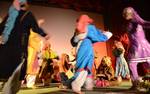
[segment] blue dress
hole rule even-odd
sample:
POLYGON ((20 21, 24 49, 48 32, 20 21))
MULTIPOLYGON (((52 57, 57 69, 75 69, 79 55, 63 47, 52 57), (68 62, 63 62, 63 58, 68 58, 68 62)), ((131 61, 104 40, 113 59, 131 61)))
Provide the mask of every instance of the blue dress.
POLYGON ((87 70, 88 72, 88 76, 92 76, 92 67, 94 60, 94 56, 93 43, 100 42, 104 42, 108 40, 109 39, 106 35, 101 32, 101 30, 97 29, 95 26, 90 24, 87 28, 88 28, 87 35, 82 41, 82 43, 81 43, 79 48, 77 52, 77 56, 76 59, 77 57, 75 68, 76 66, 76 72, 74 76, 76 78, 82 70, 87 70))
POLYGON ((126 78, 129 74, 130 76, 128 65, 126 59, 125 61, 124 52, 125 52, 124 48, 117 48, 113 50, 113 52, 116 57, 116 64, 115 77, 122 76, 120 77, 126 78))

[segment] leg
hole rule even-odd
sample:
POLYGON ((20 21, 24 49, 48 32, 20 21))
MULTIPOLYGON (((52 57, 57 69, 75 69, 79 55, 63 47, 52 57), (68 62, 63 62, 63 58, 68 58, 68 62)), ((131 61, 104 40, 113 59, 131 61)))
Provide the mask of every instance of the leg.
POLYGON ((21 86, 20 76, 21 72, 21 68, 23 64, 22 62, 16 69, 13 73, 9 78, 8 80, 5 84, 2 91, 3 93, 1 94, 16 94, 19 90, 21 86))
POLYGON ((132 87, 129 89, 134 90, 132 89, 138 90, 138 86, 139 82, 140 82, 138 73, 137 68, 137 64, 139 63, 135 62, 131 62, 133 63, 129 63, 129 67, 131 71, 131 75, 132 87))
POLYGON ((131 80, 136 81, 134 80, 138 80, 139 75, 138 77, 137 64, 139 63, 133 62, 131 63, 129 63, 129 67, 131 71, 131 80))
POLYGON ((87 77, 85 83, 85 88, 88 90, 93 90, 94 84, 93 78, 91 77, 87 77))
POLYGON ((80 94, 81 92, 81 88, 83 85, 87 77, 87 73, 88 75, 87 71, 81 71, 75 80, 71 83, 72 87, 72 90, 75 92, 80 94))
POLYGON ((37 75, 27 75, 26 80, 27 83, 26 84, 28 88, 33 88, 35 84, 36 76, 37 75))

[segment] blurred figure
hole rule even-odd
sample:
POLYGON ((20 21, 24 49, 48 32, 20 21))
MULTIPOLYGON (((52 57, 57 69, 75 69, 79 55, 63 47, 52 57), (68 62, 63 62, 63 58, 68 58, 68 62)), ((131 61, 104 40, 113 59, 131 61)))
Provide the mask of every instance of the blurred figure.
POLYGON ((115 76, 120 83, 122 80, 122 78, 130 79, 130 75, 128 65, 126 61, 124 56, 125 50, 122 43, 120 41, 116 40, 114 40, 114 42, 113 53, 116 58, 116 64, 115 69, 116 67, 115 72, 115 76))
POLYGON ((101 61, 101 63, 99 67, 98 68, 96 75, 96 86, 99 87, 103 87, 110 86, 110 81, 113 81, 114 79, 114 70, 112 66, 111 58, 107 56, 104 56, 101 61))
POLYGON ((54 83, 60 83, 61 81, 60 72, 60 68, 57 64, 55 67, 54 65, 53 71, 54 71, 51 78, 51 82, 54 83))
POLYGON ((150 30, 150 22, 143 20, 135 10, 131 7, 128 7, 123 10, 123 17, 127 20, 128 24, 127 28, 128 32, 129 42, 130 40, 130 45, 128 53, 129 65, 129 67, 131 71, 131 76, 132 84, 133 84, 131 88, 132 89, 137 89, 138 85, 138 83, 142 81, 139 76, 137 70, 137 64, 140 62, 147 62, 148 64, 148 69, 150 69, 150 45, 148 41, 146 40, 144 32, 144 28, 149 28, 150 30))
POLYGON ((114 79, 114 70, 112 66, 111 58, 107 56, 104 56, 101 61, 101 63, 99 67, 98 66, 97 75, 98 76, 100 77, 101 74, 101 78, 100 79, 104 80, 102 79, 106 80, 110 80, 109 81, 113 79, 114 79))
MULTIPOLYGON (((38 75, 39 68, 41 64, 39 61, 40 58, 38 57, 39 55, 39 53, 42 48, 43 44, 46 39, 42 37, 38 34, 32 31, 32 30, 31 28, 30 33, 28 47, 28 59, 27 70, 26 79, 26 83, 28 88, 34 88, 35 82, 38 82, 36 81, 38 78, 37 74, 38 75)), ((44 24, 45 20, 43 19, 38 19, 38 24, 41 30, 42 31, 44 32, 42 28, 42 24, 44 24)))
POLYGON ((57 54, 51 49, 51 43, 50 45, 49 40, 47 40, 44 44, 43 50, 42 51, 42 55, 41 55, 43 60, 40 68, 41 68, 39 71, 39 78, 42 79, 43 84, 44 86, 48 86, 50 84, 50 80, 52 75, 54 72, 54 66, 58 65, 56 64, 58 59, 59 59, 57 54))
POLYGON ((16 94, 19 90, 21 84, 21 80, 23 80, 26 74, 27 63, 28 51, 27 52, 28 46, 28 42, 30 33, 30 29, 31 29, 35 32, 43 36, 46 36, 46 34, 40 30, 35 18, 32 13, 28 9, 28 4, 26 0, 14 0, 12 5, 11 5, 9 9, 8 14, 0 25, 0 66, 0 78, 7 79, 9 79, 8 80, 4 86, 3 91, 4 94, 16 94))
POLYGON ((70 60, 69 55, 68 55, 64 53, 63 53, 60 58, 60 65, 59 63, 60 70, 61 82, 63 87, 61 88, 71 88, 70 82, 72 81, 70 80, 69 80, 73 75, 74 77, 73 69, 74 71, 73 67, 74 68, 72 64, 71 62, 70 64, 70 60))
POLYGON ((85 83, 85 88, 89 90, 92 90, 93 88, 93 83, 94 85, 92 74, 92 68, 94 60, 94 53, 92 44, 98 42, 104 42, 108 40, 112 35, 112 33, 108 32, 103 32, 99 29, 92 25, 93 21, 88 15, 81 15, 77 21, 77 25, 76 30, 73 37, 72 36, 71 42, 72 46, 76 47, 76 61, 75 70, 76 70, 75 74, 73 78, 74 79, 72 83, 71 83, 73 91, 80 94, 81 93, 81 88, 85 83))

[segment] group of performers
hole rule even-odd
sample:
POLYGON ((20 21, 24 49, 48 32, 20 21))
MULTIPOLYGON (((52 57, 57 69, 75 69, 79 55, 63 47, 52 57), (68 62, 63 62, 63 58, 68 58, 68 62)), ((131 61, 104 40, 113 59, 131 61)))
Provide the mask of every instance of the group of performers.
MULTIPOLYGON (((9 9, 7 16, 3 19, 0 25, 0 79, 8 79, 4 86, 2 90, 3 94, 16 94, 21 86, 21 82, 27 74, 27 65, 30 66, 27 62, 33 61, 29 58, 33 56, 33 55, 39 57, 37 61, 40 66, 37 73, 39 78, 42 79, 43 85, 49 85, 49 78, 52 77, 54 82, 61 82, 67 88, 71 88, 75 93, 82 94, 81 90, 83 86, 88 90, 93 90, 94 84, 95 83, 93 75, 92 68, 94 61, 94 54, 93 43, 100 42, 105 42, 109 40, 113 35, 111 32, 102 30, 97 28, 93 23, 93 19, 87 15, 83 14, 77 19, 77 23, 73 37, 71 39, 71 43, 75 50, 75 60, 76 62, 74 66, 69 63, 69 56, 63 53, 60 59, 61 63, 54 63, 59 59, 57 55, 50 49, 51 44, 47 41, 49 37, 47 35, 40 27, 32 13, 28 9, 28 4, 26 0, 14 0, 13 3, 9 9), (37 51, 33 51, 34 47, 31 45, 35 42, 28 42, 36 37, 33 36, 41 37, 41 40, 34 40, 39 42, 37 51), (69 74, 69 76, 65 73, 68 73, 67 70, 75 71, 73 75, 69 74), (29 35, 33 33, 40 34, 38 35, 30 36, 32 39, 29 38, 29 35), (29 54, 28 51, 33 53, 29 54)), ((117 40, 114 40, 114 50, 113 52, 116 57, 116 63, 115 74, 111 64, 111 59, 106 56, 102 60, 101 67, 98 68, 100 76, 99 75, 96 83, 98 87, 102 85, 98 84, 104 79, 111 80, 116 76, 118 80, 121 77, 129 79, 131 75, 132 86, 131 89, 137 89, 138 84, 141 80, 138 74, 137 70, 137 66, 139 62, 147 62, 148 64, 147 68, 150 69, 150 45, 146 39, 144 32, 144 28, 150 28, 150 22, 143 20, 138 14, 132 7, 128 7, 123 10, 123 16, 128 22, 128 26, 127 28, 130 45, 128 52, 127 61, 124 57, 125 50, 121 42, 117 40)), ((106 86, 110 83, 106 84, 106 86)))

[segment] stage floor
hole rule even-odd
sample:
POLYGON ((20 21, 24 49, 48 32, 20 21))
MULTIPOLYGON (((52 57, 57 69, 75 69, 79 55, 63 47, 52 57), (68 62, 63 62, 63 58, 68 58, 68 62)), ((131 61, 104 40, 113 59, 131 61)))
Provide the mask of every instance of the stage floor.
MULTIPOLYGON (((88 91, 84 89, 81 90, 85 93, 83 94, 150 94, 150 92, 148 93, 145 92, 145 90, 140 91, 130 90, 129 89, 131 86, 131 82, 127 81, 123 81, 119 86, 115 86, 102 88, 94 88, 94 90, 90 91, 88 91)), ((32 88, 27 88, 26 86, 22 86, 20 90, 17 94, 76 94, 70 89, 61 89, 59 88, 59 84, 53 84, 53 82, 50 86, 44 87, 41 85, 40 85, 36 87, 31 89, 32 88)), ((1 94, 1 90, 0 93, 1 94)))

